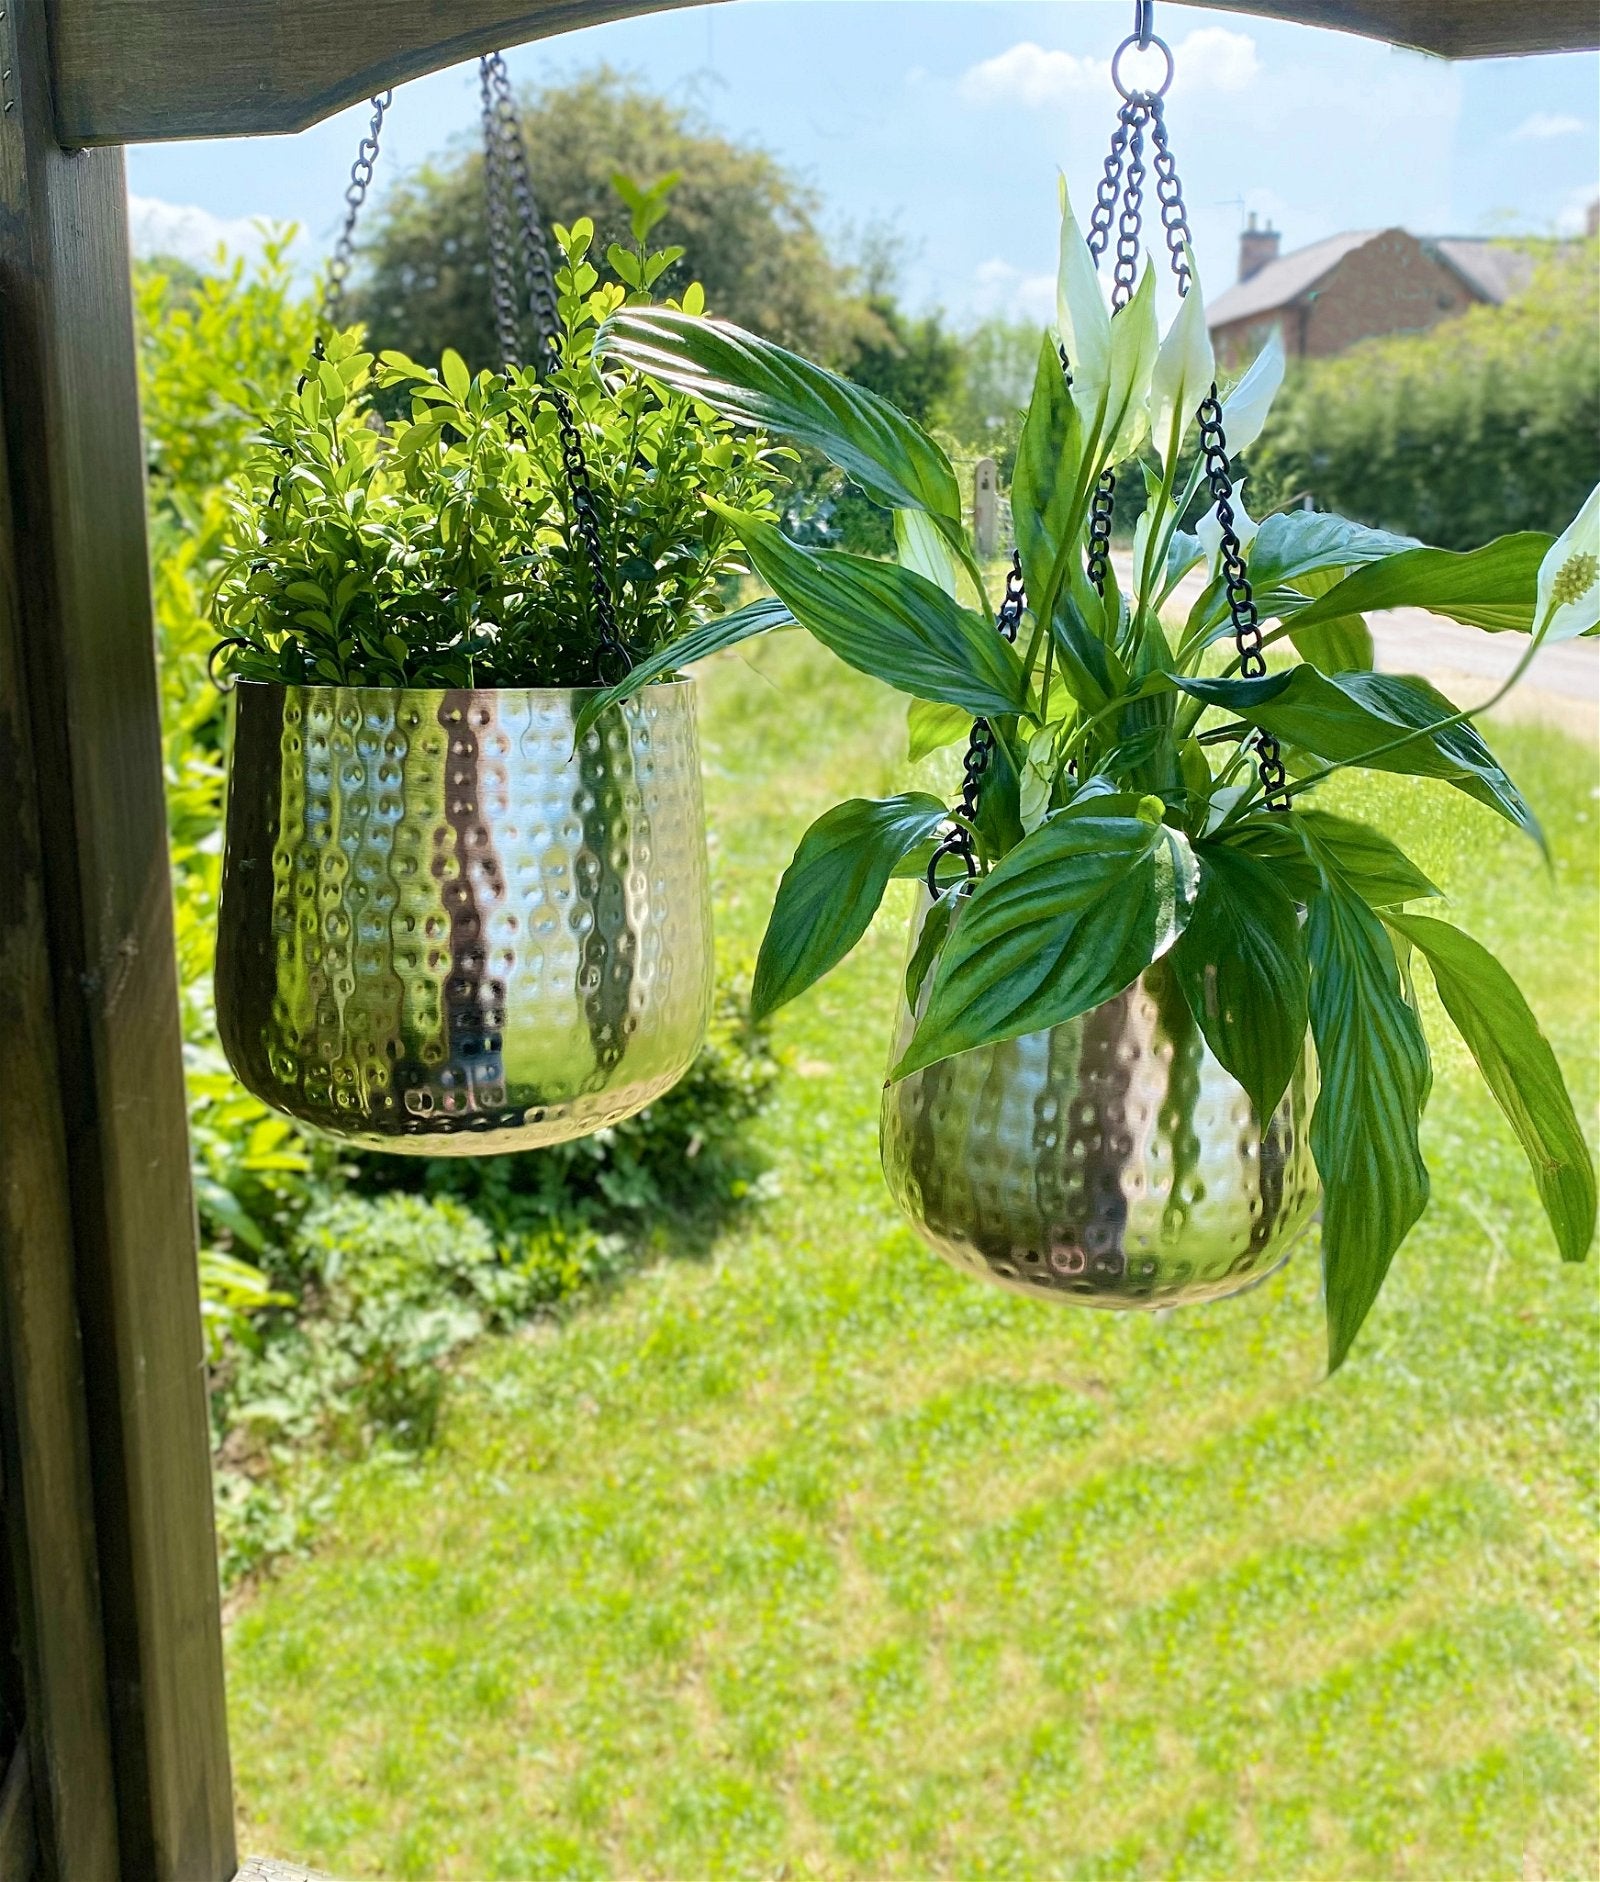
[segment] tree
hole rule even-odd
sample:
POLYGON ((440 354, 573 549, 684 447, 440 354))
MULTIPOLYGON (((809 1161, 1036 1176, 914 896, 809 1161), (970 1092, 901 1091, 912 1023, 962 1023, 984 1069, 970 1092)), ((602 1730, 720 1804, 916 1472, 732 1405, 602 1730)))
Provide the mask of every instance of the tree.
POLYGON ((1423 333, 1370 340, 1335 358, 1297 363, 1249 457, 1251 510, 1312 495, 1316 505, 1454 549, 1474 548, 1499 534, 1521 529, 1560 531, 1600 477, 1600 352, 1595 343, 1600 317, 1600 249, 1590 240, 1542 248, 1528 286, 1503 305, 1480 305, 1423 333))
MULTIPOLYGON (((704 284, 709 310, 815 358, 846 365, 859 338, 875 327, 845 268, 831 258, 816 223, 818 200, 766 151, 735 142, 714 131, 690 108, 656 96, 607 66, 524 95, 519 105, 533 186, 546 224, 593 218, 599 264, 610 242, 628 245, 628 216, 611 180, 619 172, 648 187, 672 171, 680 173, 662 233, 686 252, 661 290, 673 294, 695 279, 704 284)), ((452 153, 398 182, 381 202, 363 258, 365 266, 351 309, 368 322, 372 341, 430 360, 452 345, 475 367, 494 363, 496 349, 489 300, 482 153, 465 138, 452 153)))

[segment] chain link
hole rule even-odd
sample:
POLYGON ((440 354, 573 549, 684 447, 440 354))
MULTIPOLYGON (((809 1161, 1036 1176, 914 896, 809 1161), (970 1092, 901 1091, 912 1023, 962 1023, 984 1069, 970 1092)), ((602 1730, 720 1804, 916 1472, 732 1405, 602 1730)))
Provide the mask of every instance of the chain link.
POLYGON ((1173 273, 1177 281, 1180 298, 1186 296, 1193 279, 1187 251, 1192 251, 1192 239, 1185 206, 1167 131, 1162 101, 1158 95, 1150 101, 1151 140, 1154 147, 1153 163, 1160 214, 1173 273))
POLYGON ((360 142, 344 195, 347 212, 329 264, 318 320, 318 356, 321 356, 322 329, 330 331, 341 325, 347 279, 353 263, 355 229, 372 182, 385 116, 394 96, 390 88, 371 97, 372 115, 368 130, 360 142))
MULTIPOLYGON (((935 849, 928 863, 927 879, 930 895, 936 899, 940 893, 936 876, 940 862, 952 856, 961 859, 970 881, 979 874, 971 830, 978 812, 982 780, 987 771, 996 743, 989 721, 980 717, 974 721, 965 756, 962 796, 950 828, 935 849)), ((1020 557, 1014 550, 1011 565, 1007 572, 1005 594, 996 618, 996 629, 1009 643, 1016 643, 1026 603, 1026 598, 1020 557)))
MULTIPOLYGON (((1220 556, 1241 677, 1249 680, 1262 678, 1267 670, 1261 629, 1232 506, 1233 486, 1223 427, 1222 404, 1214 383, 1197 410, 1207 483, 1221 531, 1220 556)), ((1267 809, 1285 812, 1290 806, 1279 742, 1267 732, 1257 732, 1254 740, 1258 772, 1267 809)))
MULTIPOLYGON (((521 362, 514 275, 514 240, 520 247, 536 337, 535 371, 548 370, 557 344, 559 313, 549 253, 527 169, 520 120, 501 56, 496 53, 480 60, 480 73, 491 278, 498 341, 506 370, 515 370, 521 362)), ((589 568, 590 590, 598 631, 603 676, 622 677, 634 664, 618 627, 588 465, 570 395, 546 380, 543 390, 556 415, 573 520, 589 568)))

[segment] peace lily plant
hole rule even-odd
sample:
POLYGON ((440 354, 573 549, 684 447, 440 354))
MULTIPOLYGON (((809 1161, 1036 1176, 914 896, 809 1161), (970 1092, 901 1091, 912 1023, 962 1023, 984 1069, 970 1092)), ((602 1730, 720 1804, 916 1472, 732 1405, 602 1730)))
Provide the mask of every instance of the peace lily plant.
MULTIPOLYGON (((1527 1155, 1562 1258, 1582 1260, 1594 1234, 1596 1195, 1590 1156, 1552 1051, 1511 976, 1478 942, 1425 908, 1440 892, 1389 833, 1320 808, 1321 786, 1350 766, 1442 779, 1544 844, 1534 814, 1473 723, 1424 680, 1375 672, 1365 611, 1408 605, 1529 640, 1518 674, 1539 644, 1595 631, 1600 619, 1600 494, 1560 540, 1520 533, 1460 555, 1324 513, 1235 514, 1270 661, 1264 677, 1239 676, 1215 513, 1184 529, 1205 475, 1190 445, 1216 370, 1197 278, 1162 339, 1151 268, 1113 317, 1064 191, 1057 332, 1045 335, 1017 458, 1011 508, 1027 603, 1014 646, 998 632, 950 463, 935 441, 882 399, 739 329, 669 311, 623 311, 599 335, 597 358, 650 376, 730 420, 818 448, 895 516, 897 564, 796 545, 771 520, 708 497, 782 607, 694 630, 599 701, 791 618, 849 664, 907 694, 913 757, 987 723, 994 747, 971 818, 923 792, 839 804, 811 826, 783 877, 756 971, 755 1009, 770 1013, 832 968, 864 934, 891 877, 923 875, 940 832, 965 829, 973 871, 945 869, 906 979, 916 1025, 892 1080, 954 1054, 1060 1024, 1115 996, 1165 953, 1210 1048, 1268 1119, 1313 1038, 1321 1082, 1310 1137, 1324 1189, 1322 1249, 1331 1366, 1341 1363, 1430 1189, 1417 1138, 1431 1071, 1412 981, 1419 956, 1527 1155), (1101 590, 1088 569, 1094 492, 1110 468, 1143 479, 1146 496, 1126 589, 1108 564, 1101 590), (1287 808, 1264 791, 1251 741, 1276 739, 1290 778, 1287 808), (1173 607, 1180 581, 1204 565, 1203 587, 1185 611, 1173 607)), ((1228 449, 1245 450, 1259 433, 1285 364, 1274 340, 1222 401, 1228 449)))

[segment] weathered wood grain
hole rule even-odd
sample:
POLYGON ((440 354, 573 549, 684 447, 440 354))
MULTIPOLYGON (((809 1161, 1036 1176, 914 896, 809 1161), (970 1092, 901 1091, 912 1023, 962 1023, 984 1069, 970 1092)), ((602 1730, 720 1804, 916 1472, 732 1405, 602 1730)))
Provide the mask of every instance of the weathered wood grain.
MULTIPOLYGON (((0 1258, 0 1450, 3 1460, 5 1518, 18 1617, 38 1825, 51 1874, 111 1882, 119 1869, 82 1362, 77 1319, 68 1170, 57 1066, 51 945, 47 929, 33 753, 22 680, 21 623, 5 445, 0 433, 0 853, 7 866, 0 896, 0 1258)), ((0 410, 11 403, 0 354, 0 410)))
POLYGON ((0 1786, 0 1882, 32 1882, 38 1873, 38 1846, 35 1834, 32 1797, 27 1749, 19 1745, 8 1766, 0 1786))
MULTIPOLYGON (((208 1444, 146 540, 122 166, 116 152, 63 152, 53 139, 45 0, 5 0, 6 26, 15 31, 11 108, 0 115, 0 332, 9 513, 5 528, 17 602, 38 846, 7 887, 43 897, 54 1026, 54 1062, 34 1039, 31 1060, 5 1068, 59 1113, 59 1144, 40 1134, 52 1210, 41 1218, 59 1236, 61 1208, 70 1214, 122 1875, 152 1882, 231 1877, 234 1858, 208 1444)), ((39 1629, 60 1625, 54 1586, 36 1586, 39 1629)))
MULTIPOLYGON (((382 88, 488 51, 616 18, 697 3, 703 0, 549 0, 537 6, 505 0, 50 0, 57 65, 58 129, 63 143, 83 144, 294 131, 382 88)), ((1589 0, 1309 0, 1218 0, 1236 11, 1338 28, 1457 57, 1590 47, 1600 41, 1600 18, 1589 0)))

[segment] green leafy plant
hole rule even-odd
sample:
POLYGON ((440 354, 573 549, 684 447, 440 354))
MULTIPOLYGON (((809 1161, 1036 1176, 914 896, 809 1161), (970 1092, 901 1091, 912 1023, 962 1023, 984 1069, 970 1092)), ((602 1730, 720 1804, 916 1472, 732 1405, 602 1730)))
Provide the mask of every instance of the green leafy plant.
MULTIPOLYGON (((1588 1149, 1538 1023, 1495 962, 1453 927, 1407 908, 1438 893, 1388 834, 1335 817, 1315 803, 1318 788, 1353 765, 1443 780, 1543 842, 1532 809, 1464 712, 1420 679, 1374 672, 1363 611, 1411 604, 1489 630, 1525 634, 1529 648, 1600 625, 1600 491, 1561 540, 1518 533, 1461 556, 1329 515, 1295 511, 1256 522, 1232 502, 1272 664, 1259 678, 1239 674, 1218 515, 1182 531, 1204 473, 1189 445, 1216 373, 1197 279, 1163 339, 1150 269, 1113 319, 1081 231, 1064 198, 1057 333, 1044 336, 1018 450, 1011 509, 1028 604, 1016 645, 998 635, 949 464, 939 445, 882 399, 756 337, 671 310, 621 310, 601 332, 598 351, 615 369, 648 374, 733 420, 816 447, 895 516, 896 563, 795 545, 767 518, 708 494, 784 610, 849 664, 911 696, 911 743, 924 752, 985 721, 994 746, 971 818, 918 794, 838 806, 808 831, 780 885, 755 978, 758 1014, 794 997, 845 954, 864 930, 891 875, 925 869, 936 831, 954 829, 972 856, 971 876, 942 877, 909 978, 917 1023, 893 1079, 962 1051, 1060 1024, 1115 995, 1168 950, 1205 1039, 1265 1117, 1281 1098, 1311 1030, 1322 1077, 1311 1137, 1326 1196, 1322 1242, 1331 1365, 1341 1364, 1429 1190, 1417 1137, 1431 1072, 1410 978, 1419 955, 1529 1155, 1563 1258, 1582 1259, 1594 1235, 1595 1185, 1588 1149), (1088 560, 1095 491, 1113 467, 1147 489, 1126 592, 1111 566, 1093 581, 1088 560), (1256 740, 1276 739, 1292 780, 1286 807, 1258 774, 1256 740), (1185 611, 1173 605, 1179 582, 1204 564, 1202 590, 1185 611)), ((1235 452, 1256 441, 1285 365, 1274 341, 1222 401, 1223 424, 1235 452)), ((634 678, 600 696, 593 712, 641 682, 634 678)))
MULTIPOLYGON (((648 246, 676 179, 670 175, 648 190, 614 179, 629 211, 634 246, 609 246, 613 282, 602 283, 590 257, 593 223, 558 229, 558 331, 549 371, 473 372, 450 350, 436 372, 393 350, 373 357, 356 328, 331 336, 294 390, 276 401, 231 497, 230 547, 215 599, 227 670, 244 679, 396 686, 579 686, 600 683, 603 654, 592 572, 564 463, 557 399, 565 398, 588 459, 603 565, 623 643, 636 658, 660 650, 688 628, 723 611, 731 579, 744 572, 737 529, 703 494, 740 514, 769 514, 786 452, 734 427, 694 399, 626 371, 602 379, 592 368, 595 330, 620 307, 642 307, 683 251, 648 246), (403 396, 408 414, 385 425, 372 401, 383 390, 403 396)), ((686 316, 704 305, 694 285, 680 303, 686 316)))

